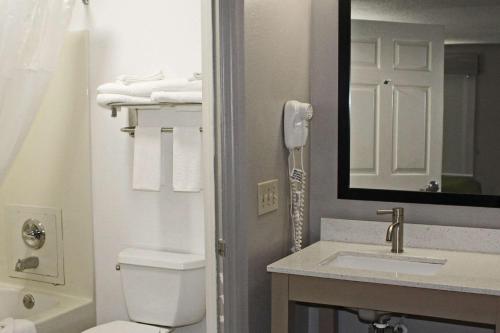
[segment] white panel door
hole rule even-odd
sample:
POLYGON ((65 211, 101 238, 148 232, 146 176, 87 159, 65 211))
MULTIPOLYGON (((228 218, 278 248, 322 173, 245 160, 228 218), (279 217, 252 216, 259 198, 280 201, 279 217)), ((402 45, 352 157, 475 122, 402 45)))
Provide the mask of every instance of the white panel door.
POLYGON ((431 180, 441 183, 442 165, 443 130, 444 43, 444 31, 443 26, 355 20, 352 20, 351 35, 351 106, 350 110, 351 132, 351 169, 350 186, 356 188, 391 189, 417 191, 423 189, 431 180))

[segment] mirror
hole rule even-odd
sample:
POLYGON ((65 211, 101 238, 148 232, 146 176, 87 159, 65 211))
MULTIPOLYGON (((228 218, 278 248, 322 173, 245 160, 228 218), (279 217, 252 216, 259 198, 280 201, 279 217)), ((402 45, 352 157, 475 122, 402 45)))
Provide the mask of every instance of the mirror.
POLYGON ((353 0, 340 2, 340 7, 339 144, 339 193, 342 198, 498 206, 500 191, 500 22, 500 0, 353 0))

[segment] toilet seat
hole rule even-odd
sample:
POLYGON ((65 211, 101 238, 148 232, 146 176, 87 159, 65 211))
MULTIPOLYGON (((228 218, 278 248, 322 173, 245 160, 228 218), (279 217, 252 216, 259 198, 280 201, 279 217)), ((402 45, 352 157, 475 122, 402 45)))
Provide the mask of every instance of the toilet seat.
POLYGON ((81 333, 164 333, 173 332, 173 330, 165 328, 156 327, 154 326, 124 321, 114 321, 109 323, 105 324, 86 330, 81 333))

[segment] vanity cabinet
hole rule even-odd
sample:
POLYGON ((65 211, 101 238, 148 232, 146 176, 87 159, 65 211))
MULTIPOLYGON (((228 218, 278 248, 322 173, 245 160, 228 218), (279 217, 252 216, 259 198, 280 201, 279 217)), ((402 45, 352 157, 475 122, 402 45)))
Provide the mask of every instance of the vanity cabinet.
POLYGON ((390 312, 484 324, 495 325, 497 333, 500 333, 500 297, 496 296, 438 290, 342 280, 276 273, 272 273, 272 333, 284 333, 293 332, 290 323, 293 316, 295 303, 305 303, 341 307, 370 309, 390 312))
POLYGON ((267 267, 272 276, 272 333, 285 333, 293 331, 290 323, 294 313, 294 303, 301 303, 342 308, 367 309, 398 314, 402 314, 489 325, 494 326, 497 333, 500 333, 500 255, 492 254, 417 248, 405 248, 405 252, 400 254, 392 254, 389 247, 385 245, 350 243, 331 241, 320 241, 267 267), (428 269, 428 265, 437 265, 434 270, 428 269), (359 262, 365 265, 360 269, 359 262))

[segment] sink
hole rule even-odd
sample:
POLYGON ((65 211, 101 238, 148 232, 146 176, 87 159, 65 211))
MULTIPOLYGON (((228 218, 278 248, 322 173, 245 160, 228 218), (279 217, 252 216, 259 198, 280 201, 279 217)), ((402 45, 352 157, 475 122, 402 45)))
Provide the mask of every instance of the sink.
POLYGON ((331 266, 339 268, 345 268, 362 270, 397 273, 417 275, 430 276, 435 275, 446 263, 446 259, 427 258, 413 257, 398 255, 372 253, 350 252, 339 252, 334 255, 322 261, 319 265, 326 266, 331 266))

